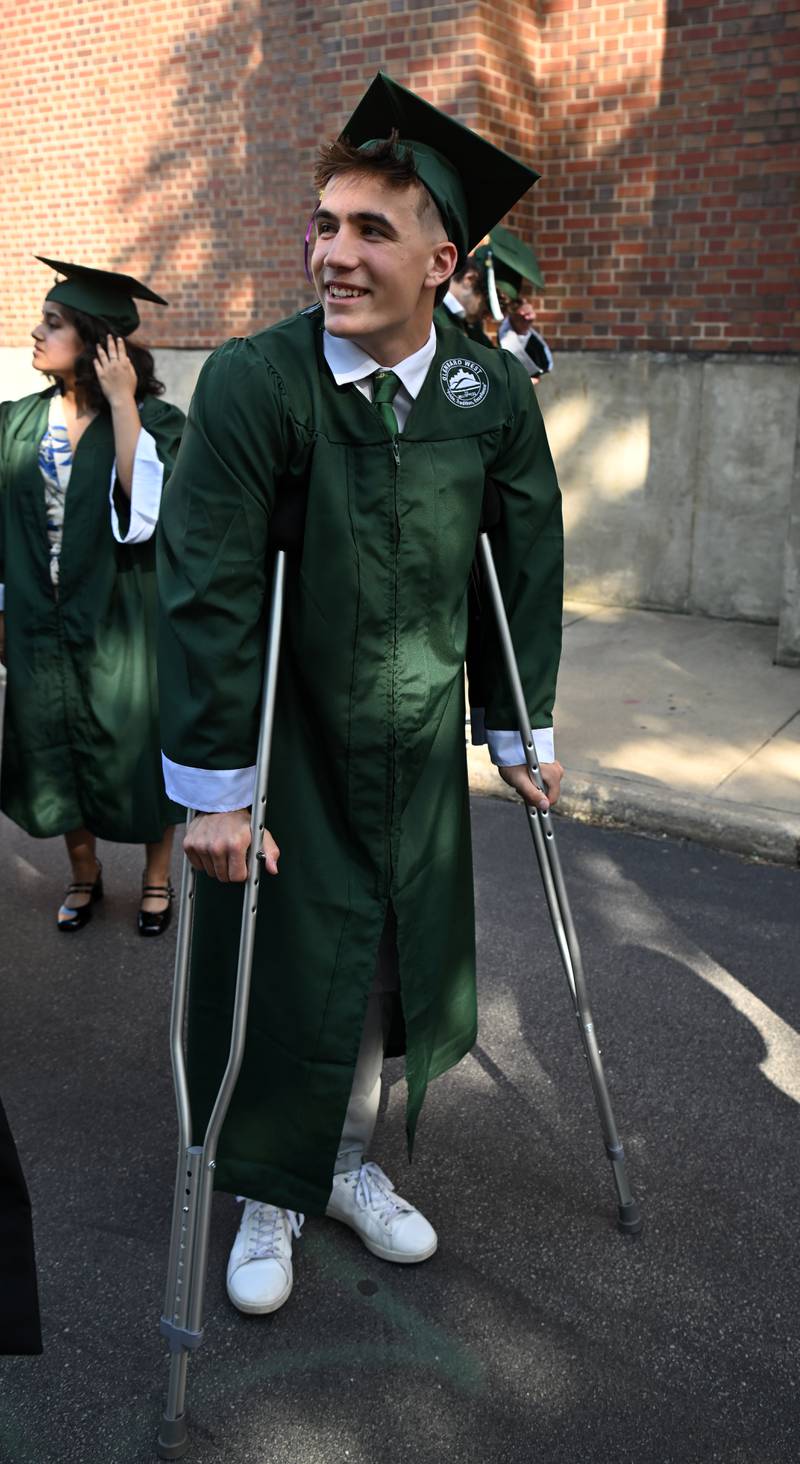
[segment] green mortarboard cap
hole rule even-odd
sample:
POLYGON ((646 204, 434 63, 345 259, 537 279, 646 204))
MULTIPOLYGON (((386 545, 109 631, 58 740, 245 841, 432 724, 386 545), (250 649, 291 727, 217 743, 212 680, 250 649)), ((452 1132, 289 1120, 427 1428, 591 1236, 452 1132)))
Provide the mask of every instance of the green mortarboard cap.
POLYGON ((41 262, 65 277, 48 292, 46 298, 101 319, 121 335, 126 336, 136 330, 140 322, 134 299, 146 300, 162 305, 169 303, 144 285, 127 275, 35 256, 41 262))
POLYGON ((506 228, 497 225, 490 232, 489 243, 478 247, 471 256, 481 267, 485 267, 486 257, 490 249, 493 257, 496 288, 513 299, 519 294, 523 279, 541 288, 545 285, 534 250, 506 228))
POLYGON ((469 252, 537 180, 540 175, 379 71, 340 135, 360 149, 387 138, 394 128, 399 132, 399 147, 411 150, 419 177, 430 192, 440 210, 447 234, 459 251, 458 268, 462 267, 469 252))

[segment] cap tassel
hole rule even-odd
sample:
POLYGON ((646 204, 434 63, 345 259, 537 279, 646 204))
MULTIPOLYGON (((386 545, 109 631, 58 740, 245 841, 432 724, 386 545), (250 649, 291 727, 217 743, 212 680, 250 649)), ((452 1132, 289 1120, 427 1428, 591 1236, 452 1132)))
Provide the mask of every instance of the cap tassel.
POLYGON ((503 321, 504 315, 499 302, 496 285, 492 251, 488 250, 486 257, 486 274, 487 294, 489 306, 493 319, 498 323, 503 321))

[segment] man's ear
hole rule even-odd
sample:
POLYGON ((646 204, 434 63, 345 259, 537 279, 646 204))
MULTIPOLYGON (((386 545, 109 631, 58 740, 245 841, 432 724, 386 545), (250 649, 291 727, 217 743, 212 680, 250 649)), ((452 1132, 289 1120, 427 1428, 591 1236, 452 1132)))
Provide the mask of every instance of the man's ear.
POLYGON ((425 281, 427 287, 436 289, 450 279, 457 265, 458 253, 456 245, 449 241, 443 241, 433 247, 430 266, 425 281))

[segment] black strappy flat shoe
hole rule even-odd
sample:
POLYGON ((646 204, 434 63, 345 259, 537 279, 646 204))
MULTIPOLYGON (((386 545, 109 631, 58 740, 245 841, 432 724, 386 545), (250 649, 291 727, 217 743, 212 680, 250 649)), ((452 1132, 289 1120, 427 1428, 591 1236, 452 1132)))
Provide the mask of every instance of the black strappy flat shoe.
POLYGON ((98 860, 98 872, 94 882, 72 882, 68 885, 63 902, 57 915, 57 924, 60 931, 67 933, 79 930, 85 926, 91 918, 93 904, 103 898, 102 865, 98 860), (83 905, 75 907, 69 905, 69 897, 78 893, 89 893, 90 899, 83 905), (66 914, 67 918, 61 919, 62 912, 66 914))
POLYGON ((166 910, 155 912, 147 911, 140 908, 137 915, 137 926, 139 934, 144 937, 157 936, 163 933, 169 925, 171 918, 171 909, 174 891, 170 880, 164 885, 148 885, 143 883, 142 890, 142 897, 159 896, 166 898, 168 902, 166 910))

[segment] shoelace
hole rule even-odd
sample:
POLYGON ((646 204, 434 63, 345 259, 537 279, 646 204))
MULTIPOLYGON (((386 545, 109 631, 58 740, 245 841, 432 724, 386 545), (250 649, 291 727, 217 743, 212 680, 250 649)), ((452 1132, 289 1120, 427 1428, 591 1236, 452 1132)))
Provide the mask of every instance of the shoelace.
POLYGON ((281 1211, 278 1207, 258 1202, 249 1216, 250 1225, 244 1260, 275 1258, 278 1225, 281 1214, 285 1214, 291 1231, 296 1239, 300 1238, 305 1216, 292 1210, 281 1211))
POLYGON ((396 1214, 410 1213, 412 1207, 394 1195, 395 1186, 375 1162, 368 1162, 361 1165, 355 1187, 356 1204, 363 1209, 371 1208, 376 1211, 381 1219, 392 1219, 396 1214))

